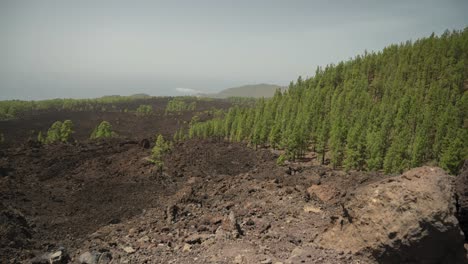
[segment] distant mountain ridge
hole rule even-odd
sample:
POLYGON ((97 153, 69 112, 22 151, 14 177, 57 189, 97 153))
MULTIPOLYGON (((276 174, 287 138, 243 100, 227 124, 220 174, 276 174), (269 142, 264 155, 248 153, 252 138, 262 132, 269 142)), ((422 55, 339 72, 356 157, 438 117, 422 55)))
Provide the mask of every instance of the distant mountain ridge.
POLYGON ((198 96, 216 98, 240 97, 252 97, 257 98, 266 97, 264 98, 272 97, 277 89, 281 89, 284 90, 285 88, 281 86, 277 85, 261 83, 261 84, 246 85, 237 87, 229 88, 221 91, 217 93, 209 94, 198 94, 198 96))

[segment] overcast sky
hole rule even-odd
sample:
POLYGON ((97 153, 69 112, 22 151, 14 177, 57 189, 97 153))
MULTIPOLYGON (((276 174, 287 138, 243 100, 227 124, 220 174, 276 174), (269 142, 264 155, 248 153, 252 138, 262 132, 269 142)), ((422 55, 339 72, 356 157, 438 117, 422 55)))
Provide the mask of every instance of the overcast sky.
POLYGON ((63 97, 81 98, 115 94, 147 93, 153 95, 181 95, 193 90, 209 92, 246 84, 267 83, 286 85, 300 75, 309 76, 313 74, 317 65, 324 65, 348 59, 365 51, 379 50, 387 45, 430 35, 433 31, 439 35, 446 29, 462 29, 468 25, 468 0, 414 1, 409 0, 378 1, 374 0, 350 1, 283 1, 279 0, 195 1, 144 1, 130 0, 126 1, 6 0, 0 0, 0 99, 41 99, 63 97))

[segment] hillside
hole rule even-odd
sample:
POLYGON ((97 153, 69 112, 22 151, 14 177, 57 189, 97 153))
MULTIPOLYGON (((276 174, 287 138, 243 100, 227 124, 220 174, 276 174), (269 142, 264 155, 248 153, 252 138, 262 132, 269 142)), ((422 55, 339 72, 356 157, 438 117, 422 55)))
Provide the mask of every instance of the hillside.
POLYGON ((0 255, 3 263, 183 263, 343 263, 467 263, 465 246, 468 227, 468 162, 460 166, 467 153, 467 103, 468 29, 391 46, 378 53, 365 54, 348 61, 318 69, 314 77, 307 79, 300 78, 285 91, 276 91, 271 99, 238 98, 221 99, 186 97, 161 97, 139 98, 115 96, 93 99, 57 99, 41 101, 0 101, 0 136, 0 255))
POLYGON ((373 171, 382 169, 389 173, 402 171, 426 164, 436 164, 455 174, 467 156, 468 130, 466 126, 468 99, 468 28, 462 31, 446 32, 440 36, 435 36, 390 46, 379 52, 360 55, 351 60, 317 69, 314 77, 305 80, 300 78, 283 93, 276 93, 272 100, 260 100, 254 109, 232 108, 224 119, 215 119, 206 123, 193 124, 188 135, 205 137, 209 134, 216 136, 223 136, 234 141, 244 141, 255 146, 270 146, 287 151, 281 160, 293 160, 303 157, 310 149, 319 152, 323 164, 331 163, 332 167, 373 171))
POLYGON ((204 94, 199 96, 201 96, 216 98, 241 97, 248 97, 259 98, 263 97, 268 98, 273 97, 276 90, 283 87, 277 85, 267 84, 256 84, 252 85, 247 85, 236 87, 226 89, 214 94, 204 94))

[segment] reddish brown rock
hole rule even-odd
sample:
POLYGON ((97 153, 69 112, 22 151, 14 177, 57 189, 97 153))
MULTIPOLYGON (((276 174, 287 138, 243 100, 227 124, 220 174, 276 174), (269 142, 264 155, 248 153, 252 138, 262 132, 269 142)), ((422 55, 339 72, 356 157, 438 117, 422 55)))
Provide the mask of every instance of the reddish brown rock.
POLYGON ((464 238, 455 215, 455 195, 453 181, 453 177, 447 174, 441 168, 424 167, 411 170, 399 176, 386 179, 358 188, 350 193, 342 205, 343 209, 342 219, 320 237, 320 245, 340 251, 350 250, 354 253, 370 254, 380 263, 463 263, 465 255, 464 238))

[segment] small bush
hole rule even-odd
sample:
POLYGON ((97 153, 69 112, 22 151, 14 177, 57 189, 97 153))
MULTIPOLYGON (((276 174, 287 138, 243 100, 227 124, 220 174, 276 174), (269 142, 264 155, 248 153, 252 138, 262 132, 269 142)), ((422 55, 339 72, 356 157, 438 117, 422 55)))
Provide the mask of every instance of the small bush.
POLYGON ((74 134, 73 128, 73 124, 71 120, 65 120, 62 124, 60 130, 60 140, 63 142, 68 142, 72 137, 73 132, 74 134))
POLYGON ((143 115, 148 115, 152 113, 153 111, 153 109, 151 105, 140 105, 136 110, 137 113, 143 115))
POLYGON ((74 132, 73 129, 73 124, 71 120, 65 120, 64 122, 58 121, 54 122, 48 130, 46 137, 43 136, 41 130, 39 133, 38 137, 38 141, 44 143, 65 142, 69 142, 71 139, 74 132))
POLYGON ((180 114, 184 111, 192 111, 196 109, 196 102, 194 101, 190 103, 188 103, 183 99, 179 98, 175 98, 169 101, 168 102, 165 112, 167 114, 174 112, 180 114))
POLYGON ((163 160, 164 155, 169 154, 172 148, 172 144, 170 141, 166 141, 163 137, 162 135, 158 135, 156 140, 155 145, 152 150, 152 154, 151 159, 152 161, 156 166, 161 173, 164 165, 163 160))
POLYGON ((112 127, 110 123, 106 121, 102 121, 93 131, 90 137, 92 139, 108 138, 115 137, 116 135, 116 133, 112 131, 112 127))

